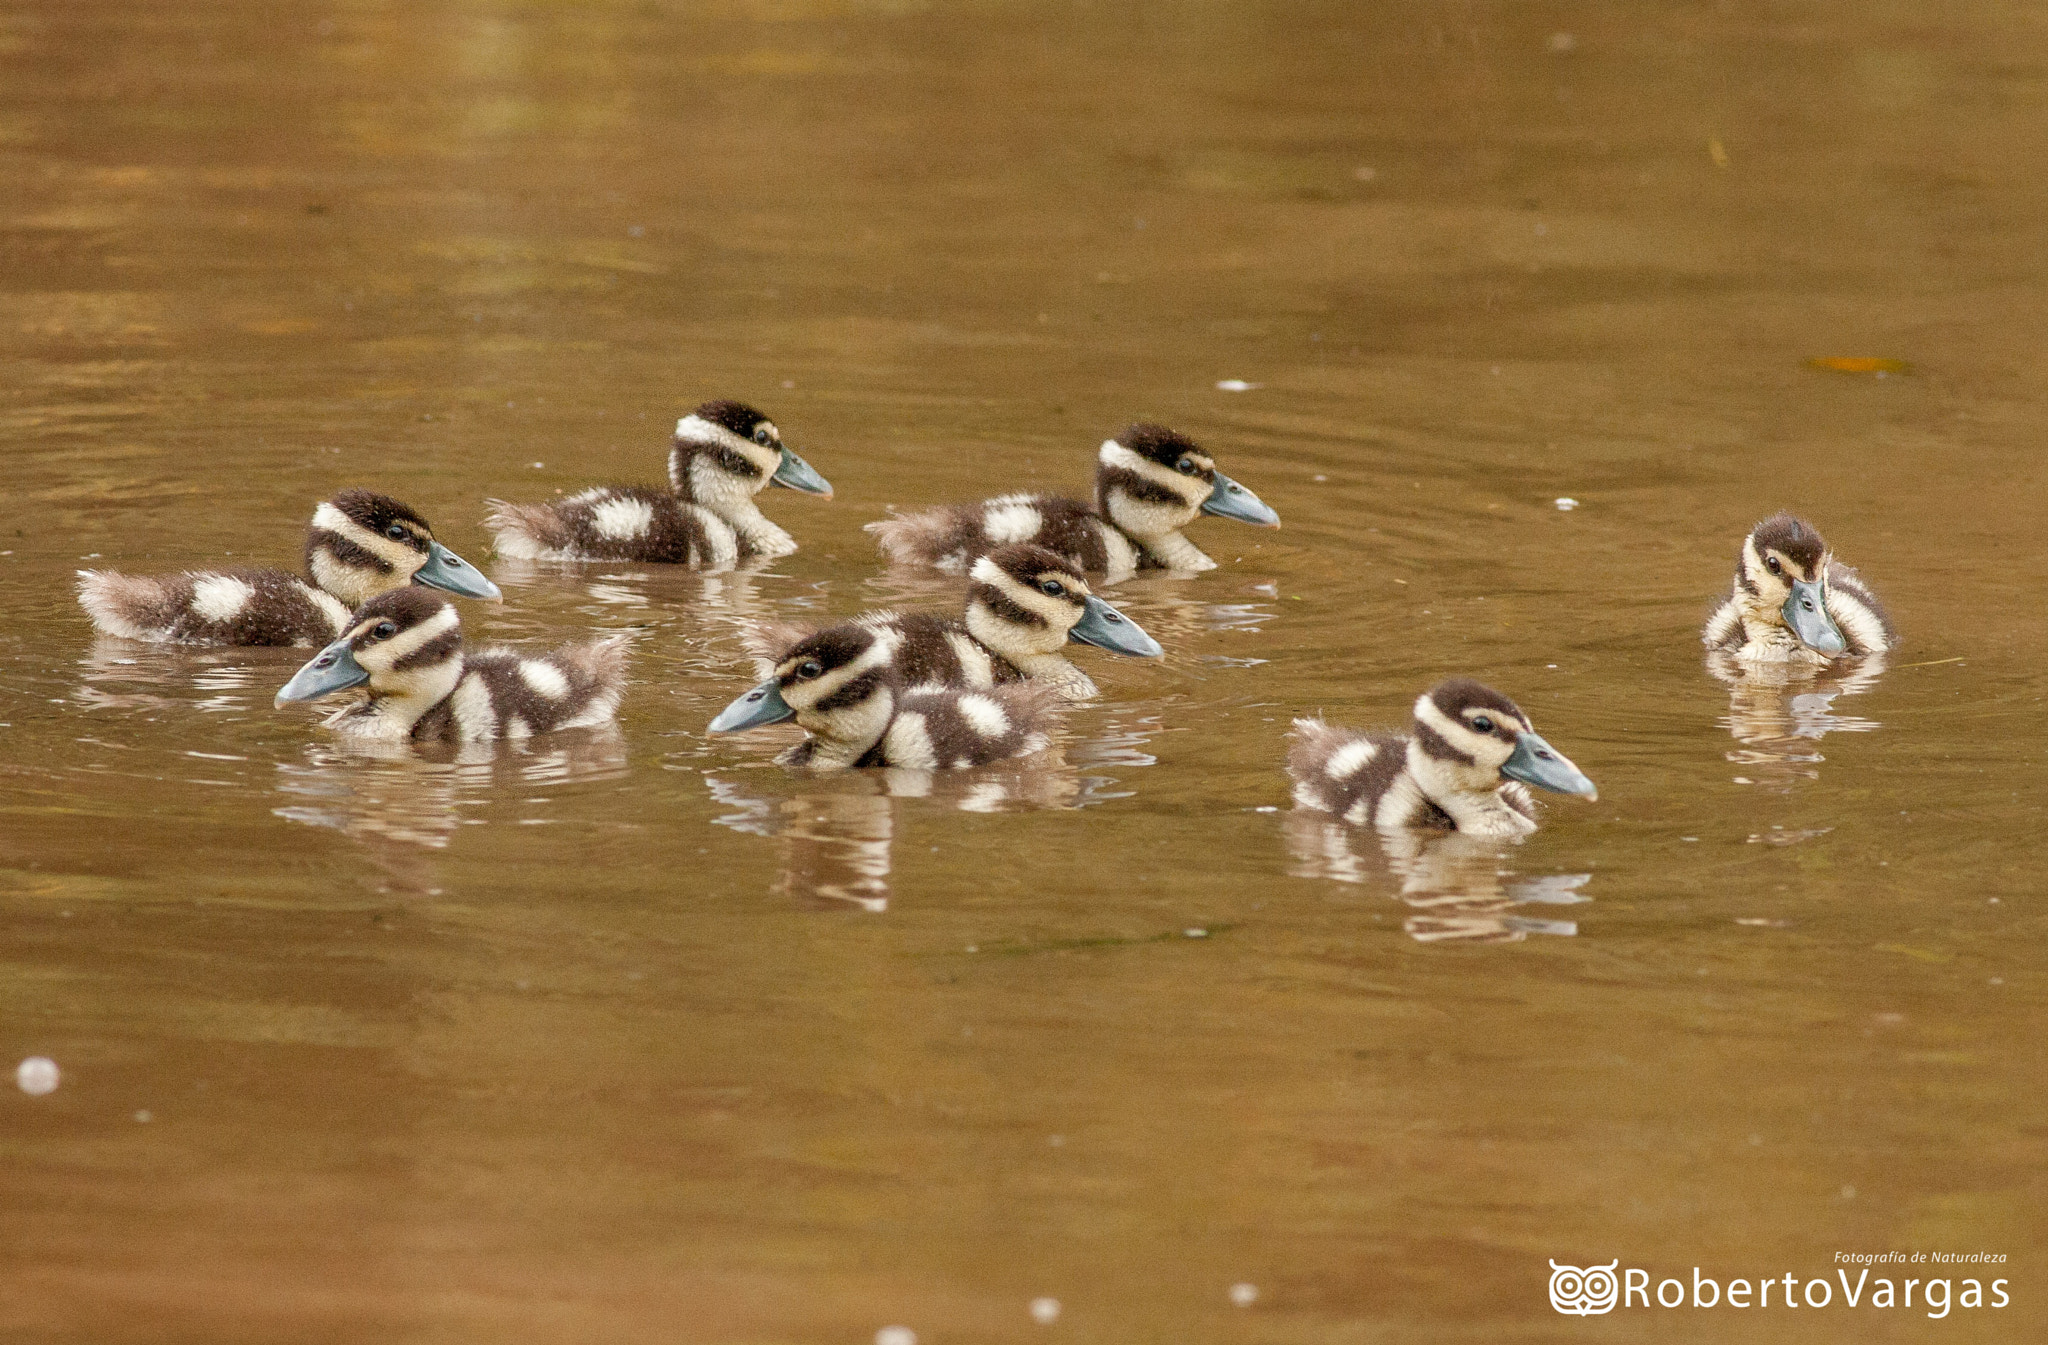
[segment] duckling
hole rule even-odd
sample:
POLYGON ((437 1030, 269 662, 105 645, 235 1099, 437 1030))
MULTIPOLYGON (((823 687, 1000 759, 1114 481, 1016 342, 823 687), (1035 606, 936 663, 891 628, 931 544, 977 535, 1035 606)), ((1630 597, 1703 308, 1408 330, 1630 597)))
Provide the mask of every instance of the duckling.
POLYGON ((1748 663, 1795 663, 1815 668, 1845 654, 1855 656, 1887 652, 1898 640, 1887 613, 1856 571, 1835 560, 1821 536, 1810 524, 1783 511, 1757 524, 1743 542, 1731 594, 1713 611, 1702 634, 1703 644, 1748 663))
POLYGON ((326 723, 345 737, 360 740, 432 740, 471 742, 523 737, 550 730, 600 726, 613 720, 623 691, 625 637, 612 637, 528 657, 509 650, 464 651, 455 606, 420 589, 408 588, 380 595, 359 607, 344 635, 299 669, 275 697, 279 706, 367 684, 368 697, 333 714, 326 723))
POLYGON ((735 401, 707 401, 677 423, 669 461, 670 489, 635 486, 598 486, 553 503, 515 504, 494 500, 485 525, 495 533, 498 554, 514 559, 605 560, 713 565, 748 557, 778 557, 799 549, 793 537, 762 513, 752 497, 771 483, 830 498, 833 487, 782 441, 778 428, 756 409, 735 401))
POLYGON ((708 726, 711 733, 727 733, 793 719, 812 736, 777 757, 778 764, 822 769, 892 767, 926 770, 978 766, 1040 752, 1051 744, 1046 725, 1058 699, 1056 691, 1028 684, 973 689, 905 689, 891 666, 901 637, 893 630, 850 624, 817 633, 788 651, 771 676, 727 706, 708 726))
POLYGON ((1527 717, 1505 696, 1469 678, 1450 678, 1416 700, 1411 734, 1371 733, 1331 725, 1319 719, 1296 719, 1288 763, 1296 804, 1383 828, 1428 827, 1496 837, 1523 835, 1536 829, 1534 800, 1525 785, 1597 799, 1595 784, 1534 731, 1527 717))
MULTIPOLYGON (((1059 652, 1069 643, 1088 644, 1131 657, 1159 657, 1164 651, 1145 631, 1107 602, 1093 594, 1078 566, 1042 547, 1021 543, 999 547, 974 561, 964 616, 948 617, 932 613, 871 612, 854 618, 853 624, 897 636, 890 667, 900 684, 911 687, 984 687, 1030 680, 1052 686, 1066 699, 1088 699, 1100 693, 1091 678, 1059 652)), ((780 663, 792 647, 819 632, 812 626, 784 625, 762 629, 761 644, 768 668, 780 663)))
POLYGON ((305 545, 305 564, 311 583, 278 569, 225 569, 147 576, 88 570, 78 572, 79 601, 100 631, 125 638, 161 642, 255 646, 302 646, 326 643, 348 627, 351 610, 379 594, 419 583, 465 596, 502 600, 498 587, 434 538, 424 517, 393 498, 364 489, 344 490, 316 507, 305 545))
POLYGON ((1140 423, 1100 446, 1094 505, 1059 497, 1012 493, 973 505, 945 506, 866 524, 885 556, 895 563, 932 565, 955 573, 967 571, 975 558, 1001 543, 1034 542, 1065 556, 1086 571, 1105 573, 1113 583, 1145 567, 1191 572, 1215 569, 1217 564, 1179 532, 1199 514, 1205 513, 1276 528, 1280 517, 1257 496, 1216 469, 1213 458, 1189 438, 1158 425, 1140 423))

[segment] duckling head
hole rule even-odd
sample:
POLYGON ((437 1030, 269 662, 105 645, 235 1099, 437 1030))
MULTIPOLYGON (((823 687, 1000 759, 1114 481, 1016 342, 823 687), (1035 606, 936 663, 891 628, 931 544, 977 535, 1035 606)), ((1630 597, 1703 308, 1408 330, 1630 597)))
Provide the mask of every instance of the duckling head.
POLYGON ((1596 785, 1569 760, 1535 732, 1528 718, 1508 697, 1472 679, 1454 678, 1442 682, 1419 698, 1414 707, 1414 738, 1433 778, 1461 792, 1492 792, 1505 778, 1547 790, 1598 799, 1596 785))
POLYGON ((470 597, 502 600, 501 590, 471 565, 434 539, 430 525, 416 511, 389 496, 363 489, 349 489, 317 505, 306 543, 306 566, 316 585, 355 608, 380 594, 415 582, 470 597))
POLYGON ((737 401, 717 400, 702 404, 677 423, 670 459, 671 486, 680 494, 720 513, 719 504, 734 505, 772 484, 830 498, 832 485, 783 442, 778 428, 759 410, 737 401))
POLYGON ((1826 575, 1830 557, 1825 541, 1809 523, 1782 511, 1758 524, 1743 541, 1734 587, 1749 630, 1788 632, 1803 646, 1829 659, 1844 653, 1848 644, 1827 607, 1826 575))
POLYGON ((1217 470, 1213 458, 1190 438, 1155 424, 1138 423, 1127 427, 1118 438, 1106 441, 1099 450, 1097 480, 1098 507, 1103 516, 1132 537, 1144 540, 1176 532, 1203 512, 1269 527, 1280 526, 1279 515, 1250 491, 1217 470))
POLYGON ((276 704, 308 700, 366 684, 372 699, 416 703, 421 713, 450 694, 461 677, 463 659, 459 617, 453 604, 415 585, 376 596, 356 610, 349 630, 301 667, 276 695, 276 704))
POLYGON ((711 733, 732 732, 792 720, 826 744, 829 754, 855 758, 879 740, 894 712, 895 700, 889 662, 901 637, 893 631, 854 623, 828 629, 799 642, 779 660, 772 675, 728 705, 708 726, 711 733))
POLYGON ((970 633, 983 644, 1022 667, 1032 657, 1054 654, 1068 642, 1089 644, 1132 657, 1158 657, 1164 650, 1136 623, 1091 591, 1083 572, 1069 560, 1039 545, 1013 542, 978 557, 970 570, 970 586, 965 621, 970 633))

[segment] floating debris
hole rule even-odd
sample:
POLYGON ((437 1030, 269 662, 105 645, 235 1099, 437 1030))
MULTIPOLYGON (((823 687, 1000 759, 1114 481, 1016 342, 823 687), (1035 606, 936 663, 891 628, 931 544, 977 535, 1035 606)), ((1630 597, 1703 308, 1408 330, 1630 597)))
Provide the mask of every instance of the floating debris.
POLYGON ((1243 1308, 1251 1306, 1259 1298, 1259 1289, 1249 1282, 1239 1282, 1231 1286, 1228 1292, 1229 1300, 1236 1306, 1243 1308))
POLYGON ((58 1065, 50 1057, 32 1056, 21 1061, 17 1068, 16 1075, 17 1084, 21 1091, 32 1096, 43 1096, 55 1091, 59 1084, 61 1076, 58 1065))
POLYGON ((1258 389, 1265 385, 1238 379, 1223 379, 1214 384, 1217 390, 1229 392, 1245 392, 1258 389))
POLYGON ((1579 506, 1579 501, 1570 497, 1559 497, 1554 500, 1555 507, 1561 511, 1571 511, 1579 506))
POLYGON ((874 1345, 917 1345, 917 1334, 910 1328, 899 1325, 889 1325, 878 1330, 874 1338, 874 1345))
POLYGON ((1204 928, 1198 928, 1192 927, 1184 930, 1183 933, 1184 937, 1191 939, 1198 939, 1208 937, 1208 930, 1204 928))
POLYGON ((1029 1306, 1029 1311, 1032 1318, 1038 1325, 1050 1325, 1057 1321, 1061 1312, 1061 1303, 1054 1297, 1040 1297, 1032 1300, 1029 1306))
POLYGON ((1769 928, 1790 928, 1790 921, 1763 917, 1749 917, 1747 918, 1736 918, 1734 922, 1739 926, 1769 928))

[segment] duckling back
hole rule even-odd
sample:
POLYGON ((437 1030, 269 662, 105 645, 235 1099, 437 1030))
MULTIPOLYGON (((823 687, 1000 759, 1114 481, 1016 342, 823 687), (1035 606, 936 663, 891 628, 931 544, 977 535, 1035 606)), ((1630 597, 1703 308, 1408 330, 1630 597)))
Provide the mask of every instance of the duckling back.
POLYGON ((969 768, 1026 756, 1045 750, 1050 744, 1050 723, 1062 701, 1056 690, 1028 683, 974 690, 926 688, 900 693, 896 710, 880 740, 856 764, 863 767, 895 767, 927 770, 969 768))
POLYGON ((463 672, 452 693, 417 722, 411 735, 418 740, 480 741, 524 737, 557 730, 595 727, 614 720, 623 691, 628 637, 614 636, 531 655, 504 649, 486 649, 463 655, 463 672))
POLYGON ((341 601, 279 569, 227 569, 163 575, 130 575, 112 571, 78 571, 78 600, 100 631, 120 637, 154 642, 250 646, 313 646, 331 641, 348 626, 350 611, 341 601))

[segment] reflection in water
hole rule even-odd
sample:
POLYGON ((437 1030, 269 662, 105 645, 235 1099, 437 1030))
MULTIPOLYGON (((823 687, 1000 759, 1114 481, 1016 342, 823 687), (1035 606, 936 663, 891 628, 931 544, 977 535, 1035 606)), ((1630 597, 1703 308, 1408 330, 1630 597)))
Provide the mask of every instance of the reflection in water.
POLYGON ((1578 892, 1590 879, 1590 874, 1548 875, 1522 879, 1505 862, 1522 839, 1482 838, 1455 832, 1367 829, 1345 824, 1315 810, 1291 812, 1283 824, 1296 876, 1365 885, 1388 873, 1400 881, 1397 897, 1416 911, 1404 921, 1405 932, 1419 941, 1512 942, 1533 934, 1576 935, 1577 922, 1514 914, 1516 908, 1530 904, 1574 904, 1591 900, 1578 892), (1377 841, 1381 855, 1366 850, 1367 838, 1377 841))
POLYGON ((1837 714, 1832 707, 1837 697, 1858 694, 1872 687, 1887 667, 1883 653, 1839 661, 1818 675, 1781 664, 1743 663, 1718 650, 1708 654, 1707 670, 1730 687, 1730 712, 1722 722, 1742 747, 1727 753, 1727 759, 1746 770, 1735 782, 1762 784, 1778 790, 1789 790, 1797 780, 1818 778, 1814 767, 1825 759, 1814 744, 1829 732, 1863 732, 1881 727, 1877 721, 1837 714))
POLYGON ((300 801, 271 809, 273 815, 298 823, 335 829, 362 843, 386 878, 379 889, 438 896, 432 853, 446 848, 460 826, 485 824, 485 819, 464 814, 494 802, 514 802, 523 814, 506 820, 515 825, 545 825, 548 798, 525 795, 507 799, 507 792, 623 778, 629 765, 623 736, 614 724, 595 729, 566 731, 541 738, 465 744, 421 744, 367 740, 322 742, 307 748, 304 763, 279 763, 278 791, 300 801))
POLYGON ((167 645, 97 635, 79 665, 82 671, 75 701, 88 709, 151 710, 173 708, 220 712, 247 712, 267 709, 273 692, 305 656, 304 651, 167 645), (208 694, 196 699, 185 693, 194 688, 208 694))
POLYGON ((782 842, 774 893, 822 909, 843 909, 848 904, 876 914, 888 909, 898 799, 931 800, 959 811, 986 813, 1021 808, 1079 808, 1097 800, 1090 796, 1095 781, 1075 773, 1056 748, 1031 759, 1029 766, 1001 766, 951 771, 892 769, 835 772, 828 775, 784 774, 770 778, 800 792, 773 796, 766 785, 707 773, 705 781, 715 801, 736 811, 712 818, 715 824, 782 842))

